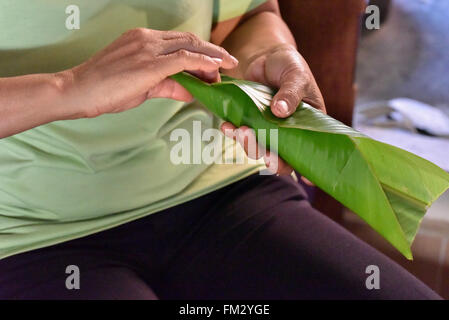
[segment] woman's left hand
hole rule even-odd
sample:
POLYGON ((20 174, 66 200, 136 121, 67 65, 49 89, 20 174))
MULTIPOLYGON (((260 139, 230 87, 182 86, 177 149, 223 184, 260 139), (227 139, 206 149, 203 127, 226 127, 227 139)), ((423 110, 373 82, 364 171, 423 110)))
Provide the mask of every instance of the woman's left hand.
MULTIPOLYGON (((303 101, 326 113, 326 109, 322 95, 318 87, 314 77, 308 65, 304 59, 292 45, 282 44, 259 53, 249 59, 246 69, 243 74, 245 79, 258 82, 263 83, 269 86, 279 88, 271 103, 271 110, 274 115, 281 118, 287 117, 295 112, 301 101, 303 101)), ((228 136, 232 136, 241 143, 250 158, 257 158, 264 154, 264 159, 268 169, 277 174, 284 175, 292 174, 292 168, 284 161, 275 155, 272 155, 268 152, 262 152, 256 148, 254 154, 248 154, 248 146, 256 141, 254 134, 248 127, 235 128, 231 123, 227 122, 222 125, 222 131, 228 136)))

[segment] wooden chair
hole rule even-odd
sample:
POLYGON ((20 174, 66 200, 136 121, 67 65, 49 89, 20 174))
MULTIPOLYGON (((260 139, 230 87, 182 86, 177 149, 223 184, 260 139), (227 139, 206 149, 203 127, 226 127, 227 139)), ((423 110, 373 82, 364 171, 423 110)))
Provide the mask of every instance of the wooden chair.
MULTIPOLYGON (((354 83, 355 77, 356 55, 360 31, 361 21, 366 5, 366 0, 279 0, 280 7, 282 16, 292 31, 298 45, 298 49, 308 62, 322 92, 326 103, 328 114, 348 125, 351 125, 355 98, 355 87, 354 83)), ((322 191, 315 188, 311 197, 315 207, 335 220, 340 220, 343 212, 343 206, 322 191)))

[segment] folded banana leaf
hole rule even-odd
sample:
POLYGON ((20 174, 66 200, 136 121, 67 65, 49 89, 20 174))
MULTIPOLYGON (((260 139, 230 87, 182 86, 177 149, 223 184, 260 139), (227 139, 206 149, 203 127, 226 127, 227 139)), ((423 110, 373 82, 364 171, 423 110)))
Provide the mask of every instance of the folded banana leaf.
MULTIPOLYGON (((270 88, 257 83, 222 76, 222 82, 211 84, 206 83, 187 73, 180 73, 171 77, 185 88, 208 109, 221 118, 238 126, 245 125, 254 128, 257 136, 258 129, 278 129, 278 141, 276 151, 282 158, 305 177, 345 206, 357 214, 396 248, 408 259, 412 259, 411 246, 426 210, 449 186, 449 174, 434 164, 413 154, 393 146, 373 140, 303 102, 295 113, 286 119, 279 119, 272 114, 269 106, 274 91, 270 88)), ((266 147, 270 147, 269 135, 265 134, 268 140, 263 143, 266 147)))

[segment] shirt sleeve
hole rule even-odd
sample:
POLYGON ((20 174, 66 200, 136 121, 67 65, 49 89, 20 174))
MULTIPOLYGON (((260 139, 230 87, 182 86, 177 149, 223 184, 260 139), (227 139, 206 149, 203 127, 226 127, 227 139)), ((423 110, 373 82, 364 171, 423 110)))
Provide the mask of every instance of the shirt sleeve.
POLYGON ((214 0, 213 21, 215 23, 223 21, 237 17, 242 15, 248 12, 267 1, 268 0, 214 0))

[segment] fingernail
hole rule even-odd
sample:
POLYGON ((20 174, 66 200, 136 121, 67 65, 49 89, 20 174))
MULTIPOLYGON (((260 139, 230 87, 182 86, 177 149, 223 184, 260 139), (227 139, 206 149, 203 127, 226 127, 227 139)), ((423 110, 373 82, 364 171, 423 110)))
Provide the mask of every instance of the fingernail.
POLYGON ((239 62, 238 59, 231 55, 230 54, 231 59, 236 66, 239 62))
POLYGON ((233 130, 229 128, 226 128, 222 129, 222 130, 225 136, 232 138, 234 137, 234 130, 233 130))
POLYGON ((264 156, 264 161, 267 168, 271 167, 270 166, 270 162, 271 158, 270 160, 271 155, 269 151, 266 151, 265 155, 264 156))
POLYGON ((221 64, 223 60, 220 58, 213 57, 212 60, 214 60, 217 64, 221 64))
POLYGON ((289 114, 289 109, 287 103, 283 100, 278 100, 275 105, 275 107, 279 112, 279 113, 287 115, 289 114))
POLYGON ((270 162, 268 159, 263 161, 265 161, 265 165, 269 170, 270 166, 270 162))

